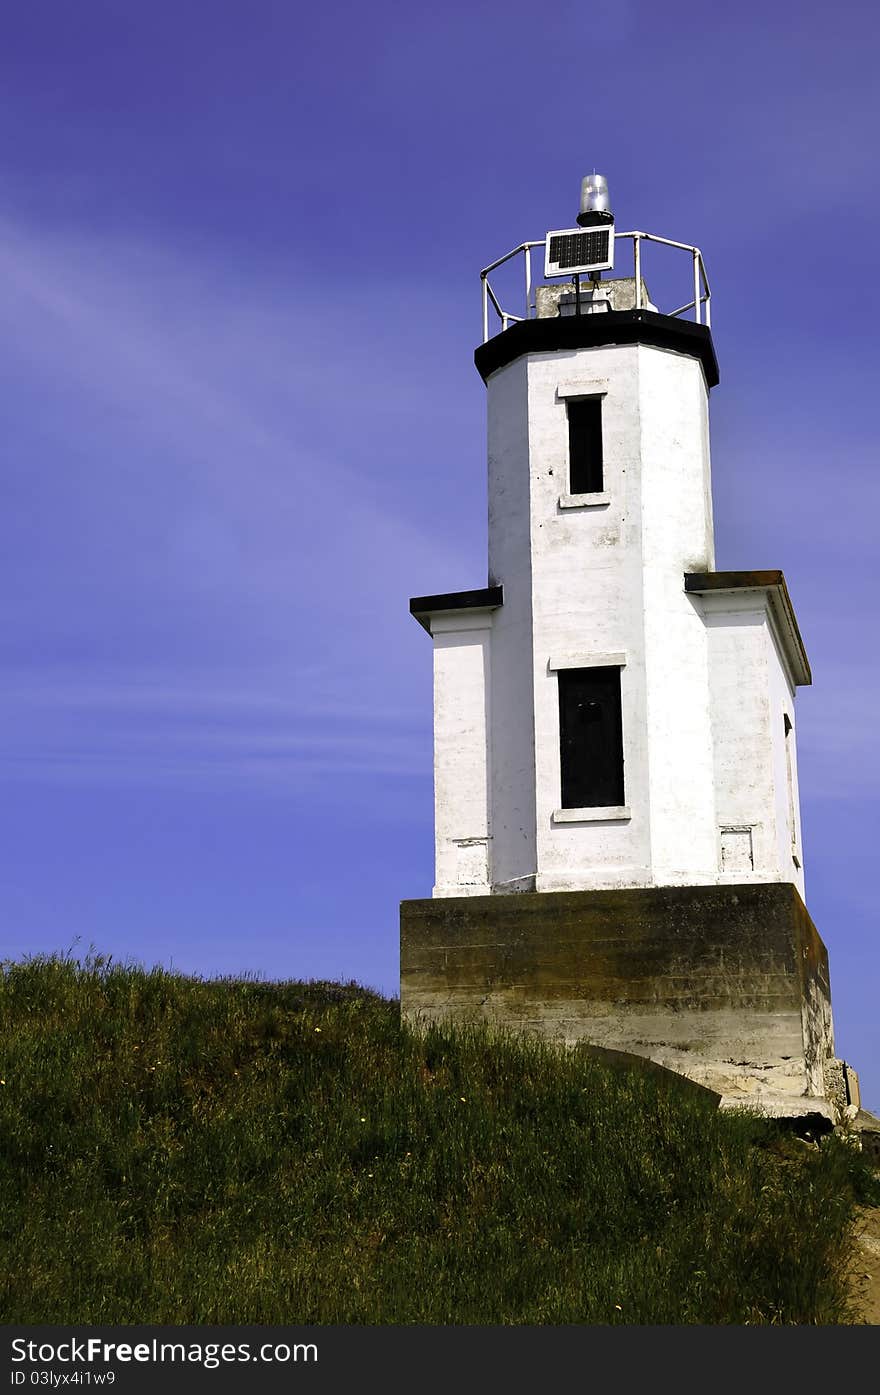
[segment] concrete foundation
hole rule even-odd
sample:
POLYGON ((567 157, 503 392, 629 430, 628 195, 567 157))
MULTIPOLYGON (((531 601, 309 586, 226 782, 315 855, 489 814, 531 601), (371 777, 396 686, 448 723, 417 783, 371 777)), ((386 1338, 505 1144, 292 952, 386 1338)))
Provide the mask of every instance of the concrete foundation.
POLYGON ((568 1044, 583 1041, 645 1057, 719 1092, 728 1104, 739 1100, 773 1109, 807 1099, 820 1103, 828 1094, 824 1075, 834 1055, 827 953, 796 888, 788 882, 738 885, 658 887, 600 891, 533 892, 411 900, 401 903, 401 1002, 408 1020, 483 1020, 568 1044))

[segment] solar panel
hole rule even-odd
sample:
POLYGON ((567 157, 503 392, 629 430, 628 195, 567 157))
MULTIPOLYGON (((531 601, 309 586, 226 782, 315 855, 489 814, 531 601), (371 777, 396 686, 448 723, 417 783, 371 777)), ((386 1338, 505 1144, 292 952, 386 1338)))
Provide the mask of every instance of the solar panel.
POLYGON ((548 232, 546 239, 545 260, 545 276, 551 277, 613 268, 613 226, 586 229, 568 229, 548 232))
POLYGON ((605 230, 558 235, 551 238, 549 253, 551 262, 555 263, 562 269, 567 269, 576 265, 593 264, 600 261, 606 261, 608 256, 609 231, 605 230))

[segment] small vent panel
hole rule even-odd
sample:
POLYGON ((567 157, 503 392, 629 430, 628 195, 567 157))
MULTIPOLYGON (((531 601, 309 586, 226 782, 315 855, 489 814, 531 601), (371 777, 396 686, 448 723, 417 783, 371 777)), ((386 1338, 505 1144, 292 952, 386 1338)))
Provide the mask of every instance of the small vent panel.
POLYGON ((611 268, 613 264, 613 231, 610 226, 588 230, 577 229, 556 231, 546 234, 545 275, 550 276, 586 272, 611 268))

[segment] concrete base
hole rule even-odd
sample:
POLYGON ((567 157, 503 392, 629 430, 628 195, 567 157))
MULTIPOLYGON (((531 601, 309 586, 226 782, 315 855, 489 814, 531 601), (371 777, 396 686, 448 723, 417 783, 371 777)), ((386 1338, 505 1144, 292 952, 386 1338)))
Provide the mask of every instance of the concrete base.
POLYGON ((829 1132, 839 1117, 839 1113, 826 1098, 810 1096, 775 1096, 762 1094, 758 1099, 753 1095, 721 1096, 718 1108, 725 1110, 746 1108, 768 1118, 792 1122, 799 1121, 825 1121, 829 1132))
POLYGON ((858 1138, 862 1149, 876 1167, 880 1167, 880 1118, 868 1111, 859 1109, 856 1113, 854 1118, 851 1122, 851 1130, 858 1138))
POLYGON ((610 891, 542 892, 404 901, 401 905, 401 1005, 408 1020, 483 1020, 569 1044, 582 1040, 648 1058, 720 1093, 727 1103, 766 1103, 776 1113, 781 1105, 810 1097, 811 1109, 826 1098, 825 1067, 834 1057, 827 952, 795 888, 787 882, 728 886, 647 888, 610 891))

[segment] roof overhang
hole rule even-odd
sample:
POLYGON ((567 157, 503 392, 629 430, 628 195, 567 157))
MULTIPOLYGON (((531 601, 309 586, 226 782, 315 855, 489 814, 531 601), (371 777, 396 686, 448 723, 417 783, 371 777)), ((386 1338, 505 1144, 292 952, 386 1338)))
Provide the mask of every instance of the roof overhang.
POLYGON ((795 686, 806 686, 812 683, 811 670, 782 570, 728 572, 688 573, 684 577, 686 593, 708 597, 743 596, 751 592, 761 595, 770 613, 795 686))
POLYGON ((497 585, 481 589, 414 598, 410 599, 410 612, 428 633, 432 633, 431 622, 435 617, 475 614, 494 611, 503 605, 503 586, 497 585))
POLYGON ((719 371, 710 329, 704 325, 643 309, 580 315, 557 316, 524 320, 514 323, 477 348, 474 356, 476 366, 484 382, 498 369, 529 353, 617 345, 641 344, 666 349, 696 358, 702 363, 708 388, 715 386, 719 380, 719 371))

